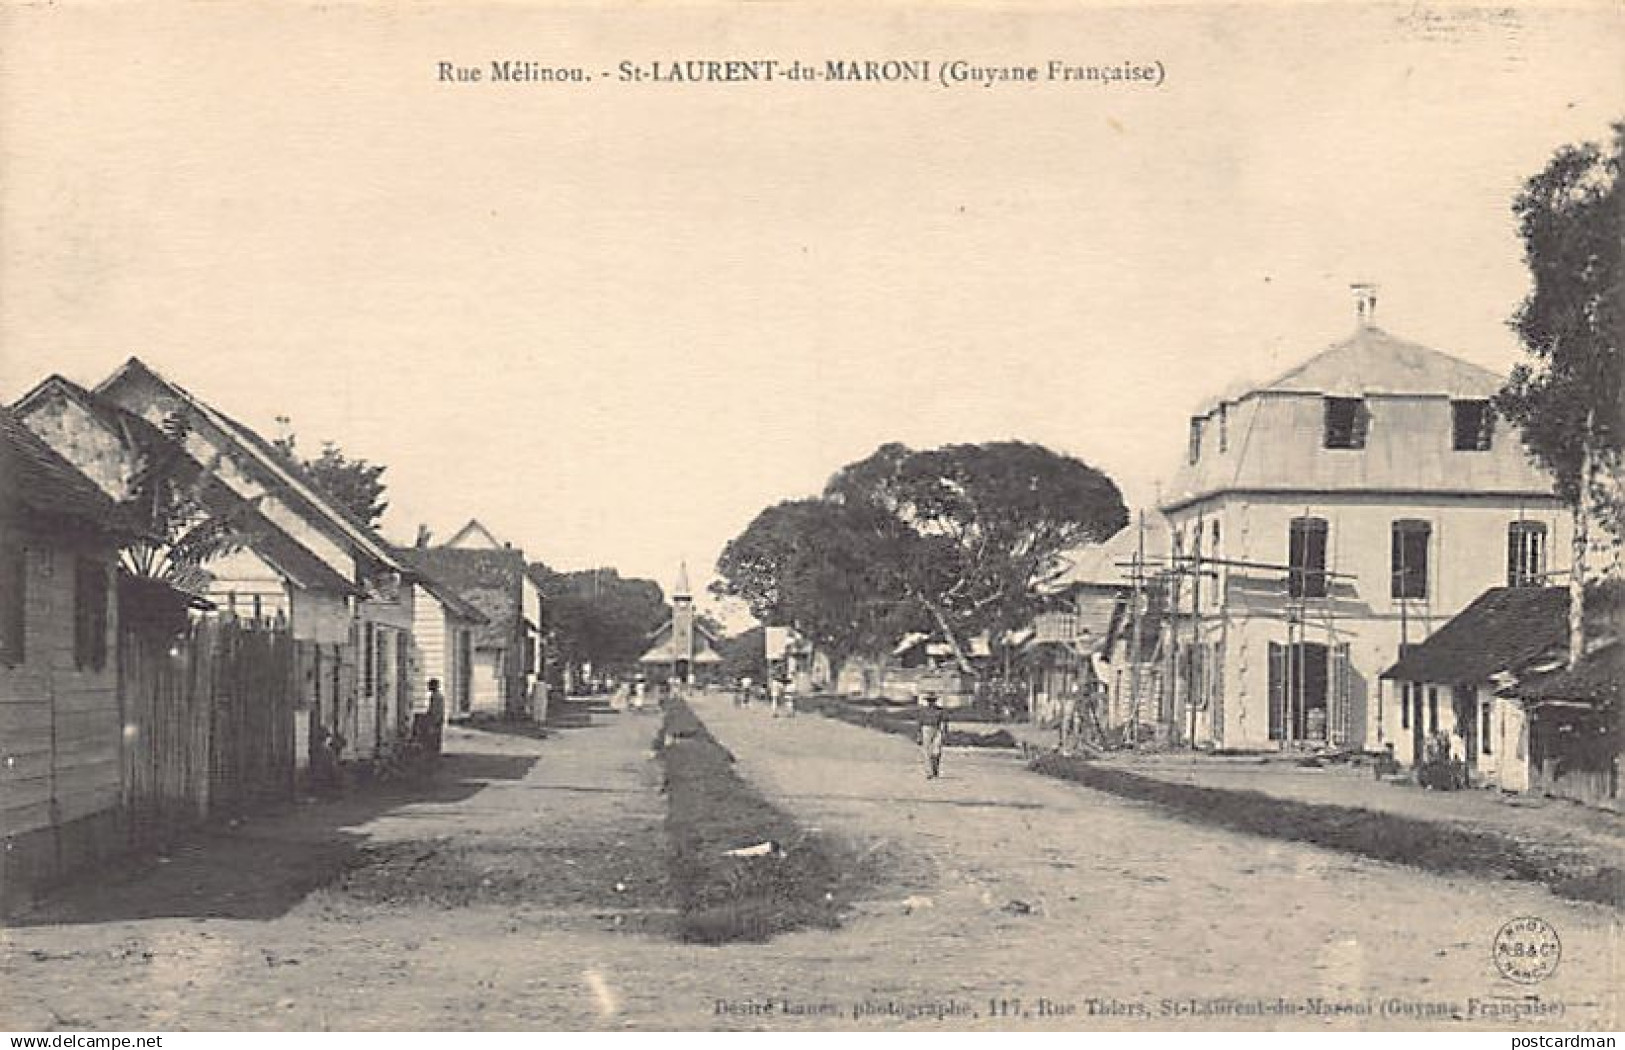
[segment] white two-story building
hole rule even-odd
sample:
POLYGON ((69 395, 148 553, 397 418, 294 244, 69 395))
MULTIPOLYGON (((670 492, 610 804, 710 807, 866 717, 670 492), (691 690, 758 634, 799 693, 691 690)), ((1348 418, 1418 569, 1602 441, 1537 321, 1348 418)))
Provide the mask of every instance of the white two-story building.
POLYGON ((1174 739, 1222 748, 1259 749, 1300 746, 1375 750, 1404 738, 1398 697, 1385 697, 1378 678, 1406 645, 1419 642, 1491 586, 1541 585, 1566 564, 1572 526, 1547 474, 1529 460, 1518 434, 1490 405, 1502 378, 1469 362, 1392 336, 1366 320, 1355 333, 1266 384, 1221 398, 1191 418, 1187 459, 1161 505, 1173 532, 1169 581, 1176 590, 1169 665, 1177 685, 1167 705, 1174 739))

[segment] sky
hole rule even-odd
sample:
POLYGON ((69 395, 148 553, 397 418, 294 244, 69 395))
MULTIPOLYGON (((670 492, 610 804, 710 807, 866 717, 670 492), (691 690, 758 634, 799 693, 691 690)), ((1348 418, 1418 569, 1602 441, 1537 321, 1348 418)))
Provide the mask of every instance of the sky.
POLYGON ((767 505, 816 493, 833 471, 893 439, 916 447, 1020 437, 1072 454, 1111 474, 1132 506, 1151 504, 1179 459, 1191 410, 1237 382, 1265 380, 1353 331, 1352 281, 1380 283, 1379 325, 1503 373, 1520 354, 1505 322, 1528 286, 1510 200, 1561 144, 1602 137, 1625 112, 1625 8, 1598 6, 1206 5, 1113 8, 1079 4, 932 5, 248 4, 211 3, 0 5, 0 397, 9 403, 51 372, 94 384, 132 354, 270 437, 286 416, 305 449, 327 441, 388 467, 387 536, 408 543, 421 522, 446 538, 471 516, 557 569, 607 565, 669 585, 681 559, 702 587, 723 545, 767 505), (618 64, 737 58, 799 61, 913 59, 991 67, 1161 63, 1162 84, 620 83, 618 64), (484 68, 508 58, 583 69, 590 83, 441 83, 438 62, 484 68))

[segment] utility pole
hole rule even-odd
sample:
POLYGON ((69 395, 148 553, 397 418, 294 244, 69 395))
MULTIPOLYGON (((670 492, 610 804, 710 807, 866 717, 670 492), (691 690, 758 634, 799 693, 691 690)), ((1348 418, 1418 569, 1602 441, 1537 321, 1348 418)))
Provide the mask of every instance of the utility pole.
POLYGON ((1144 545, 1144 513, 1142 509, 1138 514, 1138 530, 1136 550, 1131 569, 1131 580, 1132 588, 1130 614, 1130 690, 1129 747, 1136 748, 1138 741, 1138 718, 1140 707, 1141 612, 1140 608, 1143 595, 1144 545))

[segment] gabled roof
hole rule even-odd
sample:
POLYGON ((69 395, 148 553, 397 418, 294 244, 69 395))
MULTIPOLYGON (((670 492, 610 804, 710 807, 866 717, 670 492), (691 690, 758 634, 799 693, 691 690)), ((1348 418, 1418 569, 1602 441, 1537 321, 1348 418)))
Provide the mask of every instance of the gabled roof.
POLYGON ((1566 645, 1568 598, 1566 587, 1525 588, 1498 587, 1484 593, 1424 641, 1407 649, 1396 663, 1381 674, 1383 678, 1435 683, 1468 684, 1484 682, 1503 672, 1517 673, 1542 657, 1566 645))
POLYGON ((413 577, 456 617, 481 625, 488 623, 488 619, 478 607, 463 598, 453 586, 436 575, 427 566, 428 559, 419 557, 424 548, 395 548, 396 556, 411 568, 413 577))
MULTIPOLYGON (((676 655, 671 631, 667 630, 652 647, 640 657, 639 662, 652 664, 671 663, 680 657, 676 655)), ((695 663, 721 663, 721 656, 714 651, 707 635, 696 624, 695 641, 691 661, 695 663)))
POLYGON ((58 374, 53 374, 42 381, 14 403, 14 411, 21 417, 28 417, 33 410, 54 397, 61 397, 76 403, 97 420, 111 433, 121 438, 126 446, 146 452, 169 440, 159 428, 144 418, 58 374))
POLYGON ((120 509, 99 487, 24 425, 10 410, 0 405, 0 496, 0 516, 16 514, 38 520, 69 522, 81 528, 111 536, 133 536, 137 531, 120 509))
POLYGON ((292 495, 326 521, 332 530, 341 534, 360 552, 390 570, 399 571, 404 568, 393 556, 390 546, 368 526, 358 521, 336 502, 325 497, 301 469, 281 456, 272 445, 257 433, 158 373, 138 357, 131 357, 119 370, 96 387, 96 393, 105 394, 126 377, 143 378, 160 386, 207 420, 245 453, 262 475, 271 478, 277 488, 292 495))
POLYGON ((512 546, 500 540, 480 521, 472 518, 443 545, 447 547, 461 549, 482 549, 501 550, 512 546))
POLYGON ((439 547, 409 548, 407 556, 413 569, 428 574, 479 612, 486 621, 476 634, 476 643, 483 648, 502 648, 508 645, 523 619, 520 605, 522 581, 528 572, 522 552, 511 549, 482 549, 439 547))
MULTIPOLYGON (((361 594, 356 586, 256 509, 244 506, 249 502, 216 476, 211 476, 200 486, 196 497, 212 514, 240 514, 247 546, 300 589, 346 594, 361 594)), ((18 415, 26 416, 56 396, 73 401, 132 452, 142 456, 155 453, 177 454, 183 471, 190 480, 205 471, 203 465, 184 450, 178 450, 160 428, 139 415, 59 375, 53 375, 40 383, 16 402, 18 415)))
POLYGON ((1263 391, 1300 392, 1329 395, 1362 396, 1366 394, 1447 396, 1457 398, 1489 398, 1501 388, 1502 378, 1489 370, 1437 350, 1392 335, 1374 325, 1361 325, 1352 336, 1331 346, 1258 388, 1263 391))

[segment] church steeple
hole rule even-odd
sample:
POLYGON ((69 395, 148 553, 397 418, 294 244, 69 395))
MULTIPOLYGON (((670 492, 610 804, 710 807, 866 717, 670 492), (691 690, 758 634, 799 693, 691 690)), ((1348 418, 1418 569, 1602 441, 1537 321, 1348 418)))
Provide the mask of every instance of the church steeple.
POLYGON ((679 570, 674 584, 673 597, 674 601, 688 600, 692 598, 686 565, 686 560, 680 562, 679 570))

